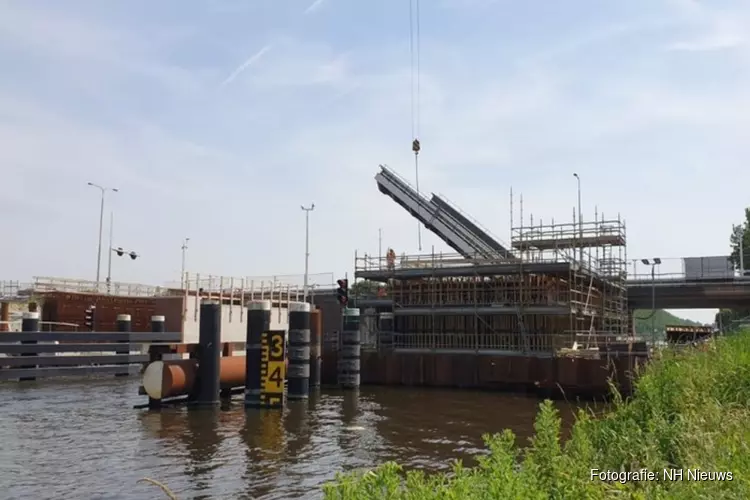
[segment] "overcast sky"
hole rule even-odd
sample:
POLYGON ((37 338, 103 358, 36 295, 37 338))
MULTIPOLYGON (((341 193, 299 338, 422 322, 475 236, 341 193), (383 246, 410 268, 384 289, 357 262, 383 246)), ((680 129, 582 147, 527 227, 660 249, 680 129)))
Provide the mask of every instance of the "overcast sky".
MULTIPOLYGON (((138 260, 114 259, 113 280, 158 284, 179 279, 181 239, 189 236, 188 271, 236 277, 302 273, 304 265, 304 215, 299 205, 316 203, 311 218, 311 272, 339 276, 354 269, 354 251, 378 253, 378 228, 382 228, 383 246, 407 253, 418 253, 416 221, 378 190, 373 177, 384 162, 413 181, 409 32, 409 6, 406 0, 354 1, 335 0, 87 1, 0 0, 0 204, 3 223, 2 279, 30 280, 32 275, 95 278, 100 194, 87 181, 121 189, 106 202, 114 212, 114 244, 143 254, 138 260)), ((575 170, 582 178, 584 216, 621 214, 627 222, 630 258, 662 256, 665 270, 680 270, 679 257, 727 254, 731 223, 740 221, 747 199, 750 116, 750 3, 738 0, 581 0, 520 2, 513 0, 425 0, 421 2, 420 189, 443 193, 504 240, 509 240, 509 188, 524 195, 524 214, 547 220, 570 219, 576 202, 575 170)), ((423 250, 450 251, 436 236, 423 231, 423 250)), ((709 312, 689 316, 708 320, 709 312)))

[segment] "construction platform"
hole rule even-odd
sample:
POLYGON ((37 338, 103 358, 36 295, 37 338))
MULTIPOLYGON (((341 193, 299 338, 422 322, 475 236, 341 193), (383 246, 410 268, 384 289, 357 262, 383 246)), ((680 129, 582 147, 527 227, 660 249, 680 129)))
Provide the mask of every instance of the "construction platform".
POLYGON ((441 352, 470 349, 478 353, 501 352, 506 355, 555 356, 562 352, 589 351, 608 344, 628 341, 632 330, 632 318, 628 315, 626 277, 626 235, 624 222, 619 219, 601 219, 586 223, 558 224, 532 224, 513 228, 511 246, 515 251, 513 261, 493 257, 437 254, 392 258, 355 257, 355 278, 379 282, 385 292, 374 301, 360 300, 360 306, 377 308, 378 313, 390 313, 393 317, 392 349, 441 352))

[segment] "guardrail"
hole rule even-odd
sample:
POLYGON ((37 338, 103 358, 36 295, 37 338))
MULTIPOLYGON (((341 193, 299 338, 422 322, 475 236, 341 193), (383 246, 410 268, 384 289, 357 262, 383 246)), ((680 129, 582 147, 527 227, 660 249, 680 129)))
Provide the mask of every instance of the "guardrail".
POLYGON ((149 362, 151 354, 143 352, 144 344, 159 343, 179 343, 182 339, 182 332, 164 332, 164 316, 155 316, 152 320, 152 332, 130 332, 130 315, 122 315, 118 320, 118 332, 48 332, 39 331, 38 313, 24 313, 22 332, 0 332, 0 380, 33 380, 37 378, 46 378, 100 374, 128 375, 140 372, 143 364, 149 362))

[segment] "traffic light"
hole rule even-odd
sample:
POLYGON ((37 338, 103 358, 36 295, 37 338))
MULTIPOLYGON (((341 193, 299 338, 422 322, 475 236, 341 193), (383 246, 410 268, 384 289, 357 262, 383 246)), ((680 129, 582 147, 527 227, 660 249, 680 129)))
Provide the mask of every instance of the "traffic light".
POLYGON ((119 247, 115 249, 116 254, 120 257, 121 257, 124 255, 124 251, 122 247, 119 247))
POLYGON ((129 254, 130 258, 133 260, 135 260, 138 256, 135 251, 131 251, 129 254))
POLYGON ((92 305, 86 309, 85 314, 85 326, 89 328, 90 331, 94 331, 96 306, 92 305))
POLYGON ((337 290, 337 300, 341 306, 346 306, 348 302, 348 279, 338 279, 337 282, 339 288, 337 290))

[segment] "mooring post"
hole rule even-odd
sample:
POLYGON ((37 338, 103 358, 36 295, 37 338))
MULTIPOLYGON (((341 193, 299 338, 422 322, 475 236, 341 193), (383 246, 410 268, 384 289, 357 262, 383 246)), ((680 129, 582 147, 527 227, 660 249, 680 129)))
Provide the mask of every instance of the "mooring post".
POLYGON ((387 352, 391 350, 393 346, 394 328, 394 313, 385 312, 380 314, 379 319, 378 346, 379 351, 387 352))
POLYGON ((262 339, 263 333, 270 329, 271 305, 271 300, 254 300, 249 303, 247 314, 246 347, 246 362, 245 407, 260 408, 261 374, 262 339))
MULTIPOLYGON (((155 315, 151 317, 151 331, 154 333, 163 333, 166 331, 165 316, 161 315, 155 315)), ((152 345, 149 346, 149 364, 153 363, 153 362, 162 360, 164 350, 163 346, 154 346, 152 341, 152 345)), ((161 400, 149 397, 148 402, 149 409, 157 409, 161 407, 161 400)))
POLYGON ((155 315, 151 317, 151 331, 154 333, 166 333, 165 316, 161 315, 155 315))
MULTIPOLYGON (((131 326, 131 314, 119 314, 116 319, 116 331, 120 333, 129 333, 132 331, 131 326)), ((116 350, 116 355, 129 355, 130 351, 130 340, 128 339, 117 341, 123 345, 123 347, 116 350)), ((125 364, 123 367, 125 371, 114 374, 117 377, 129 376, 129 365, 125 364)))
POLYGON ((322 314, 320 309, 311 311, 310 320, 310 377, 309 382, 311 391, 320 388, 321 383, 322 361, 322 314))
MULTIPOLYGON (((27 333, 34 333, 40 331, 40 316, 39 312, 24 312, 22 316, 22 332, 27 333)), ((36 340, 25 340, 21 342, 21 344, 30 345, 38 344, 36 340)), ((18 379, 21 381, 31 381, 36 380, 36 377, 22 377, 18 379)), ((23 352, 20 356, 25 357, 37 356, 36 353, 23 352)), ((20 367, 24 369, 36 369, 38 365, 27 365, 20 367)))
POLYGON ((10 320, 10 306, 9 302, 0 302, 0 332, 4 332, 10 330, 8 323, 10 320))
POLYGON ((303 302, 290 302, 289 306, 288 357, 289 362, 288 371, 288 384, 287 397, 291 400, 307 399, 310 389, 310 339, 311 335, 310 328, 311 307, 309 303, 303 302))
POLYGON ((339 352, 338 367, 338 382, 342 389, 354 389, 360 387, 360 351, 361 345, 359 325, 360 316, 360 312, 358 308, 345 308, 343 312, 343 328, 341 334, 341 344, 339 352))
POLYGON ((217 301, 205 300, 201 303, 200 311, 198 357, 198 365, 195 397, 193 399, 192 403, 196 405, 218 405, 220 401, 220 373, 221 351, 221 304, 217 301))

